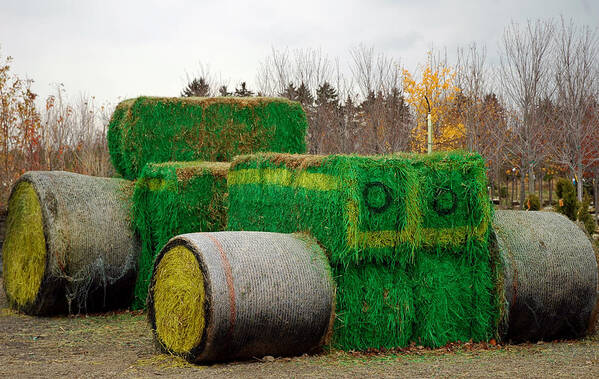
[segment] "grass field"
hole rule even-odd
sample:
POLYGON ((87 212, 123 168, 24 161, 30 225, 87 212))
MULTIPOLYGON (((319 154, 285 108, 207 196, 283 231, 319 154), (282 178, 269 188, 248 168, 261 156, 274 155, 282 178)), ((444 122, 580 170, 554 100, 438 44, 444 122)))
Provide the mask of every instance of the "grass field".
POLYGON ((156 353, 145 313, 114 313, 87 317, 37 318, 18 314, 8 308, 4 292, 0 290, 0 377, 204 377, 413 377, 499 376, 504 377, 546 377, 550 376, 599 377, 599 333, 582 340, 520 345, 456 344, 433 350, 413 346, 400 351, 381 353, 348 353, 336 351, 326 352, 319 355, 288 358, 258 357, 251 361, 205 366, 194 366, 178 358, 156 353))

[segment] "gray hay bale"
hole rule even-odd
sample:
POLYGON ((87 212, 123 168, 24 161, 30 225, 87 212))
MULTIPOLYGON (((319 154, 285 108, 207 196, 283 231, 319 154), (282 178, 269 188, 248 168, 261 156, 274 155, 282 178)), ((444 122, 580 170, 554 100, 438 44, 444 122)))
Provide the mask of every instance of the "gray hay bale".
POLYGON ((66 172, 51 172, 29 172, 20 177, 13 187, 10 198, 6 238, 4 244, 4 285, 8 300, 13 307, 32 315, 45 315, 66 313, 95 312, 128 307, 131 302, 136 275, 136 264, 140 246, 130 227, 130 204, 133 188, 132 182, 119 179, 94 177, 66 172))
POLYGON ((217 232, 184 234, 170 240, 156 259, 148 297, 149 318, 158 346, 164 351, 180 355, 193 362, 222 361, 267 356, 286 356, 312 352, 322 347, 331 332, 334 309, 335 288, 327 258, 316 241, 303 235, 291 235, 261 232, 217 232), (189 264, 191 270, 196 270, 201 275, 186 276, 184 268, 189 264), (186 296, 195 288, 200 288, 202 295, 186 296), (183 256, 189 256, 186 264, 183 256))
POLYGON ((504 312, 501 329, 504 338, 514 341, 552 340, 566 338, 575 338, 583 336, 592 328, 593 313, 597 302, 597 261, 591 242, 583 230, 564 216, 553 212, 496 211, 493 224, 494 244, 499 253, 503 269, 503 278, 504 312))

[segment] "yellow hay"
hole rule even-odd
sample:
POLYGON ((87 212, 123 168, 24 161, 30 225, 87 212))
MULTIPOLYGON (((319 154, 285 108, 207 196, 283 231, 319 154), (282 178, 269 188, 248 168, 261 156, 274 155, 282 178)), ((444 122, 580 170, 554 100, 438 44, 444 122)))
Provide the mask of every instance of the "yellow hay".
POLYGON ((200 343, 205 325, 205 316, 204 311, 205 297, 203 275, 194 254, 184 246, 176 246, 165 253, 158 265, 154 277, 155 281, 153 291, 156 332, 159 339, 166 348, 174 353, 187 353, 200 343))
POLYGON ((4 284, 8 299, 19 307, 30 305, 34 302, 38 294, 45 271, 46 261, 46 245, 43 227, 42 211, 38 197, 33 186, 27 182, 21 182, 16 187, 9 201, 9 212, 7 220, 7 227, 6 236, 3 247, 3 256, 4 284))

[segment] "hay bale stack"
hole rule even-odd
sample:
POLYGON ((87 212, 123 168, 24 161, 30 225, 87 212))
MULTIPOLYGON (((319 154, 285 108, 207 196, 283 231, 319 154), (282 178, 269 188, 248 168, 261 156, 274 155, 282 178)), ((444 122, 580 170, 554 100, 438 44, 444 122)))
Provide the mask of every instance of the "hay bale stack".
POLYGON ((6 238, 3 245, 4 287, 10 305, 33 316, 61 313, 93 312, 128 307, 132 298, 139 245, 130 226, 130 201, 132 193, 132 183, 125 180, 93 177, 65 172, 27 172, 15 183, 9 201, 6 238))
POLYGON ((334 311, 334 286, 326 257, 316 241, 304 235, 293 235, 253 232, 186 233, 171 239, 156 259, 148 299, 148 312, 151 325, 158 345, 166 352, 183 356, 193 362, 221 361, 266 356, 298 355, 321 347, 329 331, 334 311))
POLYGON ((333 344, 346 350, 406 346, 411 340, 427 346, 442 346, 451 341, 486 340, 494 336, 496 319, 496 301, 494 293, 493 270, 488 244, 491 208, 487 193, 484 161, 478 154, 449 153, 428 155, 399 155, 368 157, 335 155, 331 156, 316 156, 261 153, 235 158, 228 175, 229 199, 228 230, 251 230, 288 233, 302 231, 311 233, 329 253, 338 288, 338 315, 333 344), (381 329, 394 331, 386 334, 379 333, 381 329))
POLYGON ((295 153, 304 153, 307 122, 305 114, 300 104, 286 99, 257 97, 252 98, 162 98, 140 97, 122 102, 116 108, 110 123, 107 138, 112 160, 116 169, 123 177, 133 180, 138 177, 146 163, 154 162, 204 160, 211 161, 230 161, 235 155, 261 151, 269 151, 295 153))
POLYGON ((503 288, 506 309, 503 322, 508 327, 504 331, 506 339, 519 341, 553 340, 563 338, 575 338, 583 336, 591 329, 592 314, 597 301, 597 264, 591 241, 582 229, 561 214, 549 212, 496 211, 493 226, 496 243, 503 265, 503 288))
POLYGON ((201 162, 170 162, 146 165, 139 179, 136 183, 133 201, 134 228, 141 238, 141 250, 138 261, 139 268, 135 292, 135 298, 132 305, 133 310, 145 308, 149 283, 155 258, 170 238, 183 233, 221 231, 226 229, 226 215, 227 193, 226 180, 229 163, 201 162))

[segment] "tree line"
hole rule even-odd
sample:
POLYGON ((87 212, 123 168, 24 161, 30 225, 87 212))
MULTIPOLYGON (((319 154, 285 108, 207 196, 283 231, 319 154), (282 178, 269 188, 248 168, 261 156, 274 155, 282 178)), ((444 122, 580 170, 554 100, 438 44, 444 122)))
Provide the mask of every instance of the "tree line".
MULTIPOLYGON (((383 154, 426 151, 426 116, 431 113, 435 150, 461 149, 480 152, 487 161, 491 195, 525 206, 528 194, 537 193, 541 200, 551 200, 554 181, 557 175, 574 179, 578 201, 584 198, 585 188, 597 198, 599 182, 599 46, 597 30, 561 19, 530 21, 524 24, 511 23, 504 30, 498 51, 499 62, 489 63, 485 46, 473 44, 458 49, 452 62, 448 60, 446 51, 432 50, 423 55, 423 62, 413 73, 402 67, 399 60, 372 48, 361 45, 351 50, 346 65, 318 49, 275 49, 259 64, 253 89, 244 81, 230 88, 203 66, 198 74, 188 78, 180 96, 278 96, 301 102, 309 120, 308 143, 310 153, 321 154, 342 153, 383 154), (543 199, 547 190, 551 199, 543 199)), ((30 80, 23 80, 10 73, 11 58, 0 59, 0 172, 5 203, 9 186, 24 170, 47 169, 63 169, 95 175, 113 175, 106 144, 106 128, 114 105, 95 105, 93 97, 82 96, 73 104, 66 102, 64 87, 57 85, 55 93, 47 98, 42 109, 36 108, 30 80)))

